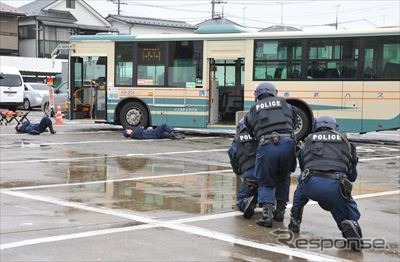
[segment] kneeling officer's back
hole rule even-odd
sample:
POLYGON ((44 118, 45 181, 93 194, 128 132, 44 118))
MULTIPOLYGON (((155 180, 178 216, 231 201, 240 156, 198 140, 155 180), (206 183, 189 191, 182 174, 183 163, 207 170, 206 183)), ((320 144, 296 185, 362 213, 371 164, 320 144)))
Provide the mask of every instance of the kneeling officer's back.
POLYGON ((259 205, 263 207, 263 211, 262 218, 256 221, 257 225, 272 227, 272 218, 279 222, 283 221, 287 201, 289 196, 290 176, 290 172, 293 172, 296 165, 295 151, 294 130, 296 115, 293 108, 287 103, 285 99, 277 96, 277 91, 274 85, 269 82, 263 82, 258 85, 255 90, 256 102, 251 108, 245 119, 245 123, 249 131, 259 142, 256 158, 255 169, 258 185, 258 199, 259 205))
POLYGON ((239 189, 237 193, 236 205, 244 214, 244 218, 252 218, 257 202, 257 179, 255 175, 255 167, 256 151, 259 143, 247 132, 243 117, 238 124, 235 136, 231 147, 228 152, 232 168, 236 175, 241 176, 241 181, 239 189))
POLYGON ((299 232, 303 209, 309 199, 316 201, 325 210, 330 211, 344 237, 352 240, 348 242, 352 249, 357 250, 361 249, 361 229, 357 222, 360 216, 357 205, 351 196, 351 190, 352 186, 350 182, 355 182, 357 175, 356 165, 358 161, 355 146, 349 142, 345 136, 337 131, 338 127, 335 119, 328 116, 322 116, 317 119, 315 123, 315 132, 309 135, 305 140, 305 142, 298 155, 301 172, 298 185, 294 195, 293 206, 291 210, 291 221, 288 228, 294 232, 299 232))

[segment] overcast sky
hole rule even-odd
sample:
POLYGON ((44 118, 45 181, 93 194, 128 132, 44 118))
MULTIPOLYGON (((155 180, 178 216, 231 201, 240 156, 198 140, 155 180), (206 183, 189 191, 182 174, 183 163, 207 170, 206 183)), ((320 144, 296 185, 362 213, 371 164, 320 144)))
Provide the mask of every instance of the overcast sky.
MULTIPOLYGON (((226 18, 249 27, 260 28, 281 24, 293 26, 306 30, 322 29, 329 30, 334 30, 334 26, 317 26, 335 23, 337 13, 338 15, 339 28, 369 28, 379 26, 391 26, 400 24, 400 0, 385 1, 377 0, 351 1, 323 0, 224 0, 225 3, 215 5, 215 12, 223 13, 226 18)), ((146 17, 167 19, 185 21, 191 24, 195 24, 205 20, 211 18, 211 0, 160 0, 156 1, 146 0, 121 0, 121 15, 146 17)), ((86 2, 104 16, 117 13, 117 5, 108 0, 86 0, 86 2)), ((1 2, 17 7, 21 6, 32 1, 16 0, 1 0, 1 2)))

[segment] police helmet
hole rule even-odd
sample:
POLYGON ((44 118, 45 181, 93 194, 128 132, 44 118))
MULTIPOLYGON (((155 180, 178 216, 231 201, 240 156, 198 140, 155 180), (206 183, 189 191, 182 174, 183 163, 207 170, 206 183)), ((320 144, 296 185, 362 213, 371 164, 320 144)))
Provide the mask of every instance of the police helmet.
POLYGON ((324 128, 330 129, 333 130, 338 130, 338 126, 339 127, 335 119, 336 118, 334 118, 330 116, 322 116, 315 119, 314 124, 314 131, 319 131, 319 129, 324 128))
POLYGON ((236 128, 236 133, 238 134, 242 132, 246 127, 244 120, 244 118, 241 118, 238 123, 237 127, 236 128))
POLYGON ((263 82, 259 84, 258 84, 255 90, 255 97, 258 99, 260 99, 260 96, 264 95, 275 96, 277 95, 277 90, 275 86, 270 82, 263 82))

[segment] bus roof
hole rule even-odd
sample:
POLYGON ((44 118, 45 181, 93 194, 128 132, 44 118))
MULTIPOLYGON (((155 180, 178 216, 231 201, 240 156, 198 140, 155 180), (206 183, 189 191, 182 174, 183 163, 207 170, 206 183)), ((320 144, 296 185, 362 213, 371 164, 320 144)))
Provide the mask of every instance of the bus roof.
POLYGON ((252 39, 267 39, 316 38, 348 37, 372 36, 393 35, 400 35, 400 27, 384 27, 384 28, 353 30, 321 31, 296 31, 274 32, 257 32, 235 33, 207 34, 157 34, 153 35, 149 34, 137 35, 128 35, 109 33, 102 33, 94 35, 77 35, 71 36, 70 41, 72 42, 87 41, 114 41, 118 42, 129 41, 173 41, 196 40, 229 40, 252 39))

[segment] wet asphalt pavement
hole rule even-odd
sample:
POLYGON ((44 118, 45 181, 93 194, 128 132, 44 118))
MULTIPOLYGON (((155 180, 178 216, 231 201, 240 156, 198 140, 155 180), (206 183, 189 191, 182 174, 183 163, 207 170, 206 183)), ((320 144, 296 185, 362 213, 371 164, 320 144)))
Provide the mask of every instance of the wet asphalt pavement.
MULTIPOLYGON (((274 227, 270 229, 257 226, 254 221, 261 215, 260 210, 248 221, 234 208, 236 178, 231 170, 226 152, 231 143, 231 137, 190 135, 184 140, 152 140, 142 141, 127 139, 122 136, 120 126, 94 125, 92 121, 68 121, 63 126, 56 126, 57 135, 46 133, 39 136, 15 134, 14 126, 1 126, 0 130, 1 242, 1 261, 290 261, 315 260, 399 261, 400 206, 399 202, 400 148, 398 143, 374 144, 357 141, 357 147, 360 158, 358 179, 354 185, 353 194, 361 213, 360 221, 366 241, 374 242, 375 248, 365 249, 359 253, 334 247, 318 248, 300 243, 311 239, 316 241, 335 240, 340 243, 342 237, 329 213, 323 210, 316 203, 310 203, 305 209, 301 231, 290 242, 282 243, 275 234, 279 228, 283 233, 289 222, 289 204, 283 223, 274 222, 274 227)), ((292 178, 291 198, 296 185, 297 169, 292 178)), ((33 112, 31 120, 40 119, 40 112, 33 112)), ((399 136, 398 131, 391 131, 394 136, 399 136)))

